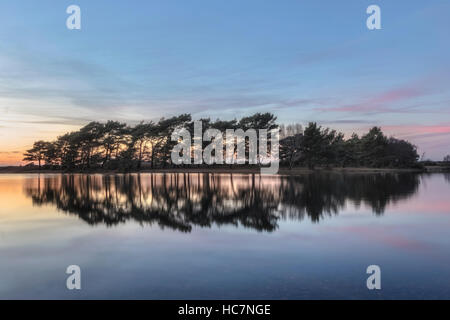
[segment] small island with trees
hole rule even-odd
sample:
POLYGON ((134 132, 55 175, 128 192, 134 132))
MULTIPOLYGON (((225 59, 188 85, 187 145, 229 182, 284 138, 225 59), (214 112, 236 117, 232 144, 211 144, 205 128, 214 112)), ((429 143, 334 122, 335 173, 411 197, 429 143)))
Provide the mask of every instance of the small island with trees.
MULTIPOLYGON (((181 167, 171 164, 171 152, 176 142, 171 140, 171 134, 176 128, 184 127, 193 132, 193 120, 189 113, 169 118, 163 118, 157 122, 150 121, 131 126, 117 121, 91 122, 75 132, 70 132, 60 136, 54 141, 36 141, 31 149, 26 151, 23 160, 30 163, 21 167, 5 168, 1 171, 18 172, 50 171, 63 172, 130 172, 168 170, 177 170, 181 167)), ((311 121, 304 129, 300 124, 280 125, 276 123, 277 118, 272 113, 257 113, 253 115, 228 121, 221 120, 201 119, 204 130, 211 128, 217 129, 224 133, 226 129, 267 129, 280 128, 280 147, 279 154, 281 171, 288 172, 297 170, 332 169, 383 169, 396 170, 403 169, 424 171, 426 165, 446 170, 450 167, 450 155, 441 163, 419 161, 419 155, 416 147, 408 141, 386 136, 379 127, 374 127, 361 136, 354 134, 346 139, 343 133, 329 128, 324 128, 311 121)), ((236 165, 219 166, 197 165, 182 165, 183 170, 252 170, 256 166, 236 165)))

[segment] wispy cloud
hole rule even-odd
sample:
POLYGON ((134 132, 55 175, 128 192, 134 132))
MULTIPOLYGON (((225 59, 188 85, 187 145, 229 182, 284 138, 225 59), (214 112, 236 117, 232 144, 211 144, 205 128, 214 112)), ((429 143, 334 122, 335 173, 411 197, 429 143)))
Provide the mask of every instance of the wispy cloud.
POLYGON ((384 129, 400 137, 407 138, 431 137, 435 137, 445 135, 450 135, 450 125, 444 125, 440 124, 432 125, 421 125, 417 124, 415 125, 391 125, 383 126, 384 129))
POLYGON ((411 113, 430 112, 429 107, 431 106, 426 102, 420 100, 423 98, 437 94, 448 93, 449 89, 446 85, 450 78, 450 72, 447 70, 436 74, 430 75, 393 88, 389 88, 383 91, 379 91, 374 94, 370 92, 362 96, 352 98, 357 102, 341 104, 336 106, 326 107, 319 107, 317 110, 331 112, 342 112, 366 114, 385 113, 411 113))
POLYGON ((375 120, 359 119, 338 119, 336 120, 330 120, 320 121, 321 124, 364 124, 369 124, 374 125, 378 123, 379 122, 375 120))
POLYGON ((388 112, 399 112, 400 110, 391 106, 394 103, 407 101, 413 98, 419 97, 424 95, 425 91, 423 89, 407 87, 403 88, 399 88, 383 92, 364 101, 360 103, 335 107, 327 108, 323 109, 326 111, 351 112, 367 112, 371 113, 388 112))

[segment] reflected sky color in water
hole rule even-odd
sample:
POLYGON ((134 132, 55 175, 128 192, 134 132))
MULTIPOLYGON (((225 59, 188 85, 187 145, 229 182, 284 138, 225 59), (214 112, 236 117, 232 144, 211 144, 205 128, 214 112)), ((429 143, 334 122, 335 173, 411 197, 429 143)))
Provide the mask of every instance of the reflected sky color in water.
POLYGON ((0 175, 0 298, 135 298, 142 299, 253 298, 258 299, 351 298, 415 298, 450 298, 450 198, 450 176, 441 174, 429 175, 399 174, 318 174, 293 177, 262 177, 258 175, 166 174, 142 174, 138 175, 0 175), (67 265, 78 264, 82 271, 82 291, 68 291, 65 286, 67 265), (366 287, 366 267, 372 264, 380 265, 382 272, 382 291, 369 291, 366 287))

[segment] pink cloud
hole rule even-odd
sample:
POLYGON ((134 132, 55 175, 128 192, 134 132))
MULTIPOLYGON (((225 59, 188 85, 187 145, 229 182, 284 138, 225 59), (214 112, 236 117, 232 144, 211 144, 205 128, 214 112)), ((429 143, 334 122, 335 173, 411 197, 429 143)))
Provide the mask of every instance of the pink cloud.
POLYGON ((403 87, 383 92, 371 97, 360 103, 328 108, 320 109, 324 111, 349 112, 385 112, 400 111, 397 109, 393 109, 390 105, 395 103, 409 100, 427 94, 426 90, 422 88, 412 87, 403 87))
POLYGON ((335 231, 342 232, 346 234, 352 234, 356 236, 365 238, 371 241, 381 243, 388 246, 410 251, 430 252, 433 248, 430 244, 407 237, 400 234, 399 228, 392 226, 388 226, 353 226, 331 227, 335 231))
POLYGON ((371 102, 373 104, 384 104, 398 101, 403 100, 405 100, 423 95, 425 92, 425 90, 417 88, 410 88, 404 87, 406 88, 401 88, 388 91, 383 93, 378 96, 374 97, 371 102))
MULTIPOLYGON (((370 112, 374 113, 387 112, 411 112, 413 109, 424 106, 416 101, 414 105, 410 103, 416 99, 436 93, 441 93, 449 90, 445 83, 448 83, 450 74, 446 69, 445 71, 436 72, 399 86, 395 88, 391 88, 381 92, 375 93, 368 93, 364 96, 357 98, 356 102, 338 105, 339 106, 317 109, 324 111, 347 112, 370 112), (408 105, 399 105, 402 103, 408 103, 408 105)), ((353 95, 347 95, 351 97, 353 95)))
POLYGON ((385 131, 395 136, 400 137, 419 137, 434 136, 444 134, 450 134, 450 125, 436 124, 438 125, 388 125, 382 127, 385 131))

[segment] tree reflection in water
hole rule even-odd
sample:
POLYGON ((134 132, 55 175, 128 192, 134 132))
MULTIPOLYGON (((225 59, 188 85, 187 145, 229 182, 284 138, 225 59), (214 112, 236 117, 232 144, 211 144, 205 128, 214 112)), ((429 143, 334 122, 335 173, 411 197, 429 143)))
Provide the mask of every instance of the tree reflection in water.
POLYGON ((445 173, 444 176, 445 180, 449 183, 450 183, 450 173, 445 173))
POLYGON ((320 221, 324 216, 338 214, 350 200, 357 206, 364 204, 370 206, 376 215, 382 214, 388 204, 407 198, 417 192, 421 176, 409 173, 387 174, 344 174, 332 173, 310 174, 289 177, 234 174, 187 174, 70 175, 52 175, 29 180, 23 190, 36 206, 51 204, 64 212, 77 215, 91 225, 100 224, 111 226, 131 220, 144 224, 157 224, 162 228, 166 227, 184 232, 190 232, 193 226, 208 227, 215 225, 229 225, 242 226, 260 231, 273 231, 278 229, 278 219, 296 219, 301 220, 308 216, 314 223, 320 221))

